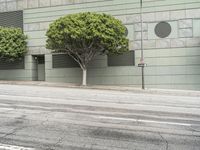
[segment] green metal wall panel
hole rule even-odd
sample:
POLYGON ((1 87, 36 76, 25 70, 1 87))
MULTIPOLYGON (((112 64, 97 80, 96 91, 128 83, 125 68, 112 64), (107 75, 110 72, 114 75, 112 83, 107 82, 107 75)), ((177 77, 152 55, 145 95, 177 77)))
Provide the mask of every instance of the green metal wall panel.
POLYGON ((23 11, 15 11, 11 12, 4 12, 0 13, 0 26, 9 27, 17 27, 23 29, 23 11))
POLYGON ((126 52, 120 55, 108 55, 108 66, 134 66, 135 64, 135 57, 134 52, 136 51, 128 51, 130 52, 126 52))
POLYGON ((69 56, 65 54, 55 54, 51 57, 53 57, 52 60, 52 67, 55 68, 70 68, 79 67, 79 64, 69 56))
POLYGON ((23 59, 12 61, 10 61, 0 60, 0 70, 4 70, 19 69, 24 69, 25 65, 24 67, 24 58, 21 58, 23 59))

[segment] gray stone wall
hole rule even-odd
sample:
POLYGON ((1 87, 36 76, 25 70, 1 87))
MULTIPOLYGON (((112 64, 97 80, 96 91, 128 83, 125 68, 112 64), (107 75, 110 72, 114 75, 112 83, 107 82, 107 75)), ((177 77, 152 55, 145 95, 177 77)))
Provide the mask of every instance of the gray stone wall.
POLYGON ((27 9, 35 8, 46 7, 56 6, 61 5, 78 4, 85 3, 89 3, 95 1, 95 2, 102 1, 106 1, 104 0, 0 0, 0 12, 13 11, 27 9))
MULTIPOLYGON (((170 11, 162 12, 144 13, 143 18, 144 22, 143 27, 143 36, 144 42, 143 42, 145 50, 146 49, 150 49, 171 48, 197 47, 200 46, 200 33, 198 34, 197 35, 196 30, 198 30, 198 20, 200 24, 200 12, 198 15, 194 15, 195 12, 199 12, 200 10, 200 9, 190 9, 192 10, 188 10, 170 11), (154 35, 154 28, 157 23, 163 20, 169 22, 171 22, 172 28, 172 32, 171 34, 172 36, 162 39, 159 38, 154 35), (197 22, 197 25, 195 25, 195 22, 197 22)), ((129 44, 130 50, 139 50, 141 47, 141 29, 140 16, 139 14, 136 14, 132 15, 126 15, 114 16, 117 18, 121 20, 125 25, 130 26, 128 25, 134 26, 133 28, 134 33, 130 33, 133 34, 133 38, 130 38, 130 40, 129 44)), ((36 31, 45 31, 49 28, 50 21, 46 22, 42 22, 26 23, 24 25, 24 30, 25 32, 36 31)), ((40 50, 39 54, 41 54, 41 50, 42 48, 43 52, 48 53, 49 52, 43 48, 45 47, 35 47, 35 53, 39 48, 40 50)), ((30 48, 30 53, 34 53, 34 49, 30 48)), ((128 32, 132 32, 131 30, 128 32)))
MULTIPOLYGON (((143 37, 144 41, 143 45, 145 49, 150 49, 171 48, 177 48, 192 47, 196 47, 200 46, 200 33, 196 34, 199 29, 200 21, 200 9, 183 9, 185 10, 156 12, 146 13, 143 14, 143 37), (175 34, 173 33, 177 32, 177 35, 167 37, 167 38, 162 39, 157 37, 157 39, 154 33, 154 28, 157 23, 163 21, 170 22, 173 24, 172 29, 172 33, 170 34, 175 34), (195 26, 195 22, 198 22, 195 26)), ((136 50, 142 49, 141 48, 141 31, 140 14, 135 14, 133 15, 115 16, 119 19, 126 25, 130 24, 134 24, 134 39, 130 41, 130 45, 131 49, 136 50)))

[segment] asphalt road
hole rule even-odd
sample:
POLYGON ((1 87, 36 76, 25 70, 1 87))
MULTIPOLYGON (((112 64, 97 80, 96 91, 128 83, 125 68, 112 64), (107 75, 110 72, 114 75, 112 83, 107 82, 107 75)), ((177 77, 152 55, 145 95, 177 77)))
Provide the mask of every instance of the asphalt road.
POLYGON ((166 95, 137 93, 97 90, 66 88, 60 88, 33 86, 11 85, 0 84, 0 150, 90 150, 200 150, 200 97, 170 96, 166 95))

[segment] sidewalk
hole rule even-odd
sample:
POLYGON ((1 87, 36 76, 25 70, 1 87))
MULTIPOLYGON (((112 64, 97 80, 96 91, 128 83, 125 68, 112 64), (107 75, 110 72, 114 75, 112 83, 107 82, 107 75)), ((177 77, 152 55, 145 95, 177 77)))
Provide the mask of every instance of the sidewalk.
POLYGON ((100 85, 94 85, 82 86, 75 84, 65 83, 53 82, 35 81, 8 81, 0 80, 0 84, 20 85, 24 85, 39 86, 57 87, 68 88, 74 88, 89 89, 104 90, 108 90, 121 91, 128 92, 152 94, 168 95, 179 96, 187 96, 196 97, 200 97, 200 91, 183 90, 167 89, 152 89, 154 88, 148 89, 142 90, 142 89, 138 87, 128 86, 118 86, 100 85))

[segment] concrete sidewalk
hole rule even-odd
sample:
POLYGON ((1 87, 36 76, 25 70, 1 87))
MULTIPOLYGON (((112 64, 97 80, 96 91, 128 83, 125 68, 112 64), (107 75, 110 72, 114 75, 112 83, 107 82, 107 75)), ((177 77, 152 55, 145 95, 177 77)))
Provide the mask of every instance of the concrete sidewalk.
POLYGON ((200 91, 184 90, 166 89, 158 89, 148 88, 144 90, 143 91, 140 87, 128 86, 118 86, 100 85, 93 85, 83 86, 76 84, 65 83, 55 82, 37 81, 10 81, 0 80, 0 84, 20 85, 25 85, 44 86, 51 87, 70 88, 76 88, 85 89, 108 90, 120 91, 137 93, 158 94, 165 95, 184 96, 199 97, 200 97, 200 91))

